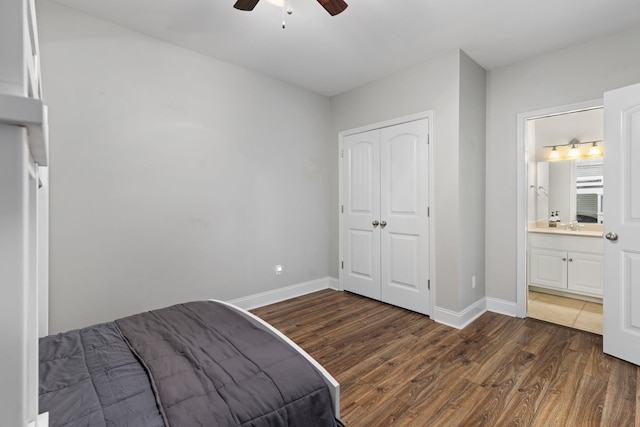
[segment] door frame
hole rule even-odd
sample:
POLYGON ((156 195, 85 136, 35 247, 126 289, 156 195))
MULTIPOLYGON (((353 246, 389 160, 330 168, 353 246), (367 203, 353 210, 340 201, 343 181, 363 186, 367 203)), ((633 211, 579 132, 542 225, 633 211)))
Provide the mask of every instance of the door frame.
POLYGON ((526 129, 526 122, 530 120, 599 108, 603 108, 603 98, 592 100, 521 113, 517 114, 517 282, 516 305, 516 316, 522 318, 527 317, 527 284, 528 208, 528 145, 526 129))
POLYGON ((433 115, 433 110, 428 110, 423 112, 375 123, 339 132, 338 135, 339 141, 337 155, 339 167, 339 201, 338 205, 339 227, 339 257, 338 261, 339 283, 339 290, 344 291, 343 276, 344 271, 342 267, 343 258, 343 216, 341 211, 343 204, 343 178, 344 176, 342 156, 343 151, 343 139, 350 135, 388 127, 423 119, 428 119, 428 159, 429 198, 428 202, 429 206, 429 273, 430 277, 429 312, 433 313, 436 291, 436 286, 434 238, 435 233, 434 178, 434 163, 433 136, 434 130, 433 115))

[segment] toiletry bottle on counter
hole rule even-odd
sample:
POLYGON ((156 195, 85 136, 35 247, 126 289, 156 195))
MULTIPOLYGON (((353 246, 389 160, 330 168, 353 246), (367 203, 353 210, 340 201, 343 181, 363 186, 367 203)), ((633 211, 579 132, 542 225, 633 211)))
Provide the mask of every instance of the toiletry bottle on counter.
POLYGON ((554 212, 552 211, 549 218, 548 226, 551 228, 555 228, 557 223, 556 222, 556 217, 554 212))

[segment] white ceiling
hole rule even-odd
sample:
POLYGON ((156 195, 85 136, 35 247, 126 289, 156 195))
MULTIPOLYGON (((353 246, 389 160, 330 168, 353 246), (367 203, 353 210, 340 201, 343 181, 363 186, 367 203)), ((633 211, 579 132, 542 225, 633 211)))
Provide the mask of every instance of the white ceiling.
POLYGON ((342 14, 332 17, 314 0, 261 0, 252 13, 233 9, 234 0, 55 0, 60 3, 162 40, 263 73, 327 96, 331 96, 385 76, 441 54, 452 48, 460 48, 487 70, 503 66, 550 51, 640 26, 640 0, 346 0, 349 6, 342 14), (282 30, 283 8, 273 3, 290 1, 294 13, 286 18, 287 28, 282 30))

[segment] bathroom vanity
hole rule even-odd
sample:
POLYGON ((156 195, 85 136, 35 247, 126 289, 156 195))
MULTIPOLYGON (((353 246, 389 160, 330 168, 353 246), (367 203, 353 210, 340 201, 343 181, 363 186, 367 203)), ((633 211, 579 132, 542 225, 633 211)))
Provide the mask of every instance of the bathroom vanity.
POLYGON ((574 294, 601 298, 603 289, 603 278, 602 261, 603 247, 602 230, 588 229, 577 231, 568 230, 563 227, 557 228, 529 228, 528 234, 529 264, 529 271, 528 284, 532 286, 574 294))

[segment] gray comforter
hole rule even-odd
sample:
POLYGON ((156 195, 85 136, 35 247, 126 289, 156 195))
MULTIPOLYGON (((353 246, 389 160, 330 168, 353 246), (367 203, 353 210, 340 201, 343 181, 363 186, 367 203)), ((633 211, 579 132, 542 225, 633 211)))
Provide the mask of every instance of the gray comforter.
POLYGON ((208 301, 182 304, 121 319, 111 324, 106 324, 41 339, 40 386, 40 411, 50 411, 51 426, 157 426, 180 427, 203 426, 336 426, 329 390, 320 376, 307 361, 292 349, 223 305, 208 301))
POLYGON ((50 412, 50 426, 137 426, 160 427, 164 426, 147 374, 112 323, 105 323, 81 329, 42 338, 39 344, 40 359, 39 374, 39 412, 50 412))

